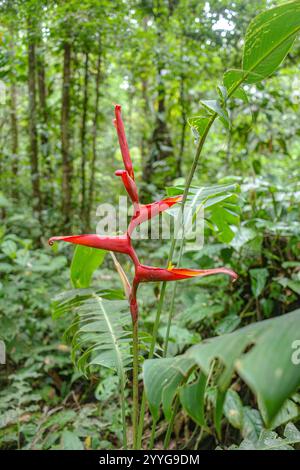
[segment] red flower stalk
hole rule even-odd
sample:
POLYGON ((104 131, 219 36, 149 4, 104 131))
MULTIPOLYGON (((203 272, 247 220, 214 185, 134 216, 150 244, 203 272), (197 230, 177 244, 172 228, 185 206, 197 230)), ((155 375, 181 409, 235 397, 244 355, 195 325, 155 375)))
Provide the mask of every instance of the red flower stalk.
POLYGON ((121 106, 117 104, 116 106, 115 104, 115 118, 114 123, 117 130, 118 138, 124 164, 125 169, 130 177, 134 180, 134 175, 133 168, 126 136, 124 126, 121 115, 121 106))
POLYGON ((227 268, 221 268, 200 270, 171 267, 167 269, 143 265, 139 261, 137 254, 132 245, 131 236, 134 229, 142 223, 148 220, 169 208, 176 203, 182 201, 182 196, 171 197, 146 205, 140 204, 136 184, 134 180, 134 173, 121 114, 121 105, 115 105, 115 114, 116 118, 114 122, 117 132, 125 170, 118 170, 114 173, 121 177, 125 188, 134 206, 134 213, 125 234, 120 236, 100 236, 96 234, 90 234, 82 235, 53 237, 49 239, 50 246, 56 241, 64 241, 72 243, 129 255, 134 263, 135 270, 135 274, 129 294, 129 300, 131 315, 134 323, 137 319, 138 315, 137 292, 139 284, 144 282, 173 281, 199 276, 200 277, 216 274, 226 274, 236 279, 238 274, 227 268))

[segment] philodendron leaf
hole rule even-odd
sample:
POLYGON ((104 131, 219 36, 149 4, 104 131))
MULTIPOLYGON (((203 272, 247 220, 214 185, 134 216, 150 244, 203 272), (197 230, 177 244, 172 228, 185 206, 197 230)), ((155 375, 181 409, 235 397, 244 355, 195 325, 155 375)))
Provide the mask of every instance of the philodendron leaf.
POLYGON ((71 265, 71 279, 73 287, 78 288, 88 288, 90 285, 91 279, 94 272, 103 262, 106 255, 107 251, 97 249, 85 246, 77 245, 75 249, 71 265))
POLYGON ((297 360, 293 360, 295 353, 294 347, 295 341, 300 339, 300 309, 285 315, 255 323, 229 334, 212 338, 190 348, 182 355, 173 358, 145 361, 144 368, 144 378, 147 397, 151 404, 150 410, 154 400, 157 414, 162 398, 162 391, 166 382, 172 382, 174 374, 180 374, 181 378, 186 380, 188 375, 195 367, 200 369, 207 376, 213 360, 217 359, 222 363, 223 369, 218 381, 218 385, 221 391, 225 391, 229 386, 233 375, 236 371, 256 395, 265 424, 270 425, 286 401, 297 389, 300 385, 300 368, 297 360))

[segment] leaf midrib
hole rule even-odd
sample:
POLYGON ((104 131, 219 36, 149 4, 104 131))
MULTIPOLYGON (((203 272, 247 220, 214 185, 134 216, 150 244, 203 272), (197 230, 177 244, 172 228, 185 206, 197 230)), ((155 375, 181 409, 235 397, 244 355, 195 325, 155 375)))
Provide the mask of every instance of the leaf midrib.
POLYGON ((113 345, 116 353, 116 357, 117 367, 118 373, 123 375, 124 373, 122 357, 120 349, 118 345, 118 342, 112 326, 108 316, 101 300, 97 295, 93 294, 92 295, 96 300, 102 312, 104 318, 107 325, 108 330, 111 336, 113 345))

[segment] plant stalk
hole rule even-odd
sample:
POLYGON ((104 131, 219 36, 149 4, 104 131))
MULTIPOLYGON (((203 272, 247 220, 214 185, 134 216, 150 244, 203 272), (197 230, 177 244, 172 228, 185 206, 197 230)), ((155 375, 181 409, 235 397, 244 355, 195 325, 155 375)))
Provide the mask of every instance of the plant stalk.
POLYGON ((171 419, 168 426, 164 442, 164 449, 168 449, 172 433, 175 419, 176 415, 178 411, 179 403, 179 398, 177 394, 175 401, 173 410, 172 414, 171 419))
POLYGON ((139 355, 138 346, 138 320, 134 318, 133 323, 133 395, 132 414, 133 436, 133 448, 135 451, 138 447, 138 439, 137 441, 138 433, 138 409, 139 405, 138 388, 138 353, 139 355))
POLYGON ((149 445, 149 450, 152 450, 154 446, 155 436, 156 430, 156 426, 157 420, 155 419, 153 419, 151 433, 149 445))
POLYGON ((121 406, 122 426, 123 443, 123 447, 126 451, 127 449, 127 430, 126 423, 125 402, 125 380, 122 370, 121 372, 122 376, 119 377, 120 396, 121 406))

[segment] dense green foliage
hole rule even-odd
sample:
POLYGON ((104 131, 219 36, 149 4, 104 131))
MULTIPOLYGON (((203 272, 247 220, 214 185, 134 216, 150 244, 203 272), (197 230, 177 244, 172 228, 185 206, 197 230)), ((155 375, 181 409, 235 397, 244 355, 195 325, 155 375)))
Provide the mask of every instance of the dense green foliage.
MULTIPOLYGON (((299 316, 300 298, 300 213, 299 156, 300 152, 299 87, 299 2, 217 1, 171 0, 114 2, 87 0, 62 1, 0 1, 1 24, 0 41, 0 217, 0 339, 5 341, 8 361, 0 367, 0 449, 79 449, 122 448, 122 418, 130 425, 131 391, 131 343, 130 318, 123 292, 118 261, 101 251, 77 247, 73 259, 71 246, 48 247, 47 240, 51 235, 94 231, 99 218, 95 210, 99 203, 116 203, 122 190, 113 174, 122 164, 112 120, 114 103, 121 102, 138 185, 143 190, 143 201, 184 192, 185 183, 197 146, 210 130, 186 200, 205 209, 205 246, 195 252, 187 243, 182 254, 176 251, 173 261, 192 268, 231 267, 240 276, 233 285, 224 276, 195 279, 167 288, 155 355, 164 355, 166 333, 170 327, 166 358, 147 360, 161 286, 146 284, 139 289, 140 360, 149 404, 145 414, 144 448, 149 444, 152 420, 156 421, 156 448, 162 448, 168 423, 173 422, 171 448, 207 449, 226 448, 296 448, 300 441, 300 378, 299 365, 291 364, 294 339, 300 340, 299 316), (281 5, 275 14, 268 10, 250 22, 258 13, 274 5, 281 5)), ((170 243, 165 240, 138 241, 137 250, 143 263, 166 267, 170 243)), ((117 258, 130 278, 133 269, 123 254, 117 258)))

